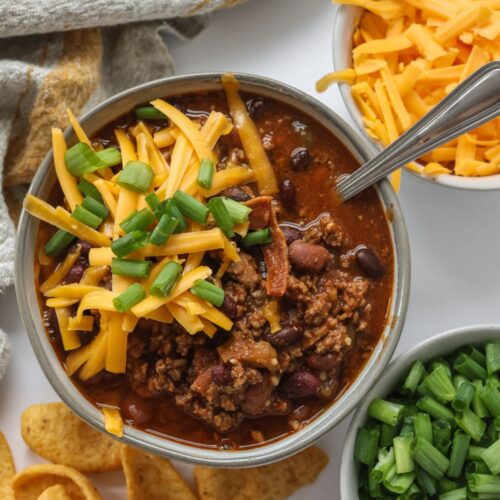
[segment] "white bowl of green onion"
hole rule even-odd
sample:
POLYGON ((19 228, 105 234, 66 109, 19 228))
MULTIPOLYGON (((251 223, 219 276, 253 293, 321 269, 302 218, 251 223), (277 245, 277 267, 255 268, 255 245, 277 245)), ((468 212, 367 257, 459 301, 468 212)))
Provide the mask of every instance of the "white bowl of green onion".
POLYGON ((374 386, 364 404, 357 409, 345 442, 341 467, 341 498, 346 500, 378 498, 459 500, 476 499, 500 499, 500 325, 479 325, 452 330, 436 336, 418 345, 391 363, 389 367, 374 386))

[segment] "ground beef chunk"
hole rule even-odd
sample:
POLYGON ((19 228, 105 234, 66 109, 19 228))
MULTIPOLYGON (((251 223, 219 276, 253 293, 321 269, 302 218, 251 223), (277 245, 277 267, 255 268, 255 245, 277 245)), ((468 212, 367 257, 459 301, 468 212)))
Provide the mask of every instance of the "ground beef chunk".
POLYGON ((227 271, 227 274, 237 282, 243 285, 248 290, 252 290, 259 286, 261 281, 261 277, 258 271, 257 263, 255 261, 251 256, 245 253, 241 253, 241 260, 238 262, 232 262, 227 271))
POLYGON ((341 227, 330 214, 323 214, 320 218, 317 224, 314 225, 305 231, 304 240, 310 243, 322 243, 331 248, 338 248, 342 245, 343 239, 343 231, 341 227))

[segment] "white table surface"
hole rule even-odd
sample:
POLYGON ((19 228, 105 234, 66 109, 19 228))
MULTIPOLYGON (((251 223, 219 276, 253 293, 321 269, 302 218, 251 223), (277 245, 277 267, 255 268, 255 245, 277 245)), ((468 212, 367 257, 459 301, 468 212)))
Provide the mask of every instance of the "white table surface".
MULTIPOLYGON (((405 174, 400 194, 412 247, 412 281, 410 305, 405 327, 396 355, 441 331, 471 324, 500 322, 500 194, 493 192, 476 193, 440 188, 405 174)), ((245 5, 215 14, 209 27, 197 38, 189 42, 168 40, 179 74, 215 70, 248 72, 276 78, 315 96, 330 106, 345 119, 350 120, 335 88, 319 96, 314 91, 314 81, 331 69, 332 8, 329 0, 252 0, 245 5)), ((13 358, 5 378, 0 385, 0 428, 6 435, 12 447, 18 469, 42 460, 29 451, 20 437, 20 416, 24 408, 33 403, 56 401, 57 397, 41 372, 20 321, 14 290, 10 288, 0 298, 0 327, 8 333, 13 345, 13 358)), ((343 441, 350 422, 346 419, 319 442, 330 456, 330 464, 313 486, 300 490, 293 499, 339 499, 338 475, 343 441)), ((106 499, 125 499, 121 473, 93 475, 92 479, 106 499)), ((189 478, 189 466, 180 466, 184 474, 189 478)))

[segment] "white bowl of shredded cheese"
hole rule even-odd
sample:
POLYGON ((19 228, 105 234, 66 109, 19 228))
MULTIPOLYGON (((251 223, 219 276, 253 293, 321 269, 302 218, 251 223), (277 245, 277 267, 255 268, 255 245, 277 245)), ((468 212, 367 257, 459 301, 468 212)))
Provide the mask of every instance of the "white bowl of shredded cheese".
MULTIPOLYGON (((500 189, 500 118, 482 126, 483 135, 471 133, 450 144, 436 150, 426 157, 427 163, 413 163, 406 168, 409 172, 424 180, 448 187, 471 190, 493 190, 500 189), (454 160, 450 166, 450 159, 459 159, 467 156, 471 157, 458 175, 451 170, 455 165, 454 160)), ((333 82, 338 83, 343 100, 359 132, 369 141, 374 155, 383 148, 383 142, 389 143, 396 138, 393 126, 392 138, 386 137, 386 141, 379 140, 380 134, 375 133, 373 124, 382 120, 371 120, 371 129, 364 124, 370 121, 366 115, 366 106, 363 114, 358 104, 363 105, 352 90, 352 84, 358 84, 357 73, 353 68, 353 36, 359 36, 360 31, 370 25, 376 30, 376 23, 382 24, 382 18, 372 13, 369 20, 360 30, 360 19, 365 9, 360 6, 348 5, 336 5, 334 15, 333 46, 333 63, 334 73, 328 74, 316 84, 318 91, 323 91, 333 82)), ((412 87, 416 73, 419 79, 428 78, 431 85, 435 85, 438 77, 450 82, 454 74, 460 71, 471 73, 477 68, 481 57, 491 57, 471 44, 470 54, 463 64, 441 68, 432 68, 437 63, 430 63, 422 56, 406 65, 402 60, 398 64, 398 74, 393 74, 385 68, 386 77, 399 81, 412 76, 410 71, 405 72, 402 68, 426 64, 432 69, 428 70, 413 67, 412 87)), ((412 122, 419 118, 413 111, 419 111, 413 108, 423 103, 414 91, 408 100, 405 96, 401 101, 409 115, 412 122), (416 103, 410 98, 415 97, 416 103)), ((380 96, 378 85, 387 88, 387 80, 381 82, 373 84, 373 79, 363 84, 366 92, 364 102, 370 103, 370 97, 380 96)), ((380 110, 383 118, 388 111, 392 117, 400 117, 391 105, 391 92, 383 92, 391 109, 380 110)), ((429 30, 416 23, 418 35, 415 41, 417 46, 422 29, 428 35, 429 30)), ((365 57, 365 64, 375 65, 371 68, 365 66, 365 71, 371 71, 378 62, 365 57)), ((490 46, 500 54, 500 44, 495 40, 490 46)), ((402 43, 407 32, 394 36, 402 43)), ((384 129, 384 133, 391 128, 381 123, 375 124, 384 129)), ((392 179, 394 187, 398 188, 399 176, 392 179)), ((446 58, 455 49, 452 47, 442 56, 446 58)), ((448 83, 446 87, 450 91, 455 83, 448 83)), ((386 64, 379 55, 380 66, 386 64)), ((436 94, 445 92, 437 87, 436 94)), ((441 50, 440 46, 436 44, 435 51, 441 50)), ((374 41, 386 42, 388 38, 374 41)), ((382 11, 381 15, 390 15, 382 11)), ((397 96, 393 99, 400 99, 401 95, 397 96)), ((370 2, 371 9, 375 2, 370 2)), ((365 2, 355 2, 360 5, 365 2)), ((432 38, 432 43, 437 30, 432 38)))

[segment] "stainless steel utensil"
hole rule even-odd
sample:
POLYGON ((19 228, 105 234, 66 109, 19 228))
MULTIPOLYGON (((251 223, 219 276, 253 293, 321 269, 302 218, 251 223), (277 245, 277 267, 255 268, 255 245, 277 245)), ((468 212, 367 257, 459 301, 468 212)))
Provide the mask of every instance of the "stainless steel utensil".
POLYGON ((445 98, 420 120, 388 147, 362 166, 354 173, 342 179, 338 184, 336 189, 341 200, 345 201, 352 197, 383 178, 395 170, 418 158, 427 152, 463 134, 500 115, 500 60, 489 63, 478 70, 458 86, 445 98))

